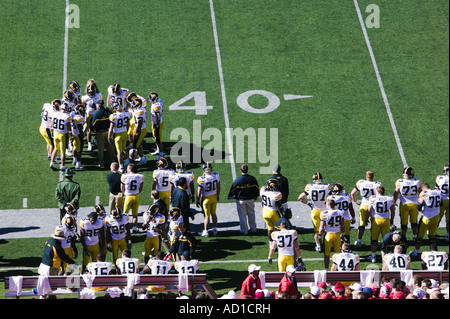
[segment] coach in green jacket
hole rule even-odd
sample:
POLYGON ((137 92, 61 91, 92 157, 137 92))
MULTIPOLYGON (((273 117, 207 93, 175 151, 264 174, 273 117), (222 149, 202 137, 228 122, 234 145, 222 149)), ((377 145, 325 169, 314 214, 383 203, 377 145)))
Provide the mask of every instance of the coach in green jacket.
POLYGON ((77 210, 79 207, 79 202, 81 194, 81 190, 80 186, 77 182, 73 181, 73 177, 76 173, 70 168, 67 168, 64 173, 65 179, 57 184, 55 196, 58 201, 58 206, 60 209, 60 220, 64 217, 65 213, 64 206, 68 203, 72 203, 77 210))

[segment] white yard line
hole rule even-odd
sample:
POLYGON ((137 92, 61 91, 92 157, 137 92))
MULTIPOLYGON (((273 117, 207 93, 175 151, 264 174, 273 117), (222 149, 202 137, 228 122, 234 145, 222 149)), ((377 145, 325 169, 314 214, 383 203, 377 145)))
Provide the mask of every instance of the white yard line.
POLYGON ((228 147, 229 157, 231 168, 232 179, 235 180, 236 178, 236 167, 234 157, 234 150, 233 143, 230 130, 230 126, 226 96, 223 72, 221 58, 220 49, 217 31, 213 0, 210 0, 210 7, 212 24, 214 36, 218 67, 222 98, 223 104, 224 117, 227 143, 228 147))
POLYGON ((377 64, 369 38, 367 32, 363 18, 357 0, 354 0, 354 4, 356 9, 360 24, 362 29, 372 62, 378 82, 383 99, 386 109, 394 135, 399 152, 403 163, 404 167, 408 166, 398 134, 394 121, 386 94, 382 81, 378 68, 377 64))

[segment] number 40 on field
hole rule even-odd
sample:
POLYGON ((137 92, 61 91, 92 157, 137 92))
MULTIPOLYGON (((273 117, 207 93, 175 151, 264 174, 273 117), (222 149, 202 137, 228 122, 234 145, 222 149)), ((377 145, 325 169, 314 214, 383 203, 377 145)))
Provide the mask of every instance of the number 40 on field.
MULTIPOLYGON (((260 114, 269 113, 277 109, 281 103, 280 98, 272 92, 261 90, 250 90, 252 91, 247 91, 239 95, 236 101, 238 106, 245 111, 260 114), (256 108, 250 105, 249 98, 255 95, 259 95, 265 97, 267 100, 267 105, 263 108, 256 108)), ((206 92, 202 91, 196 91, 190 93, 169 106, 169 110, 194 110, 197 115, 207 115, 207 111, 214 108, 207 104, 206 96, 206 92), (185 103, 193 99, 194 105, 185 105, 185 103)), ((283 100, 293 100, 313 97, 308 95, 297 95, 283 94, 283 100)))

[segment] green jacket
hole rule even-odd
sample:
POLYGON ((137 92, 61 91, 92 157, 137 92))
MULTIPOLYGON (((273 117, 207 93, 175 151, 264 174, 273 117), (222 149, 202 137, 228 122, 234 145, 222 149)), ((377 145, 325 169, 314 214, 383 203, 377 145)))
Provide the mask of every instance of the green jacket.
POLYGON ((76 182, 72 181, 68 179, 64 179, 64 180, 58 183, 56 189, 55 196, 58 201, 58 208, 64 208, 65 204, 69 202, 73 204, 78 210, 79 206, 79 202, 81 194, 81 190, 80 185, 76 182))

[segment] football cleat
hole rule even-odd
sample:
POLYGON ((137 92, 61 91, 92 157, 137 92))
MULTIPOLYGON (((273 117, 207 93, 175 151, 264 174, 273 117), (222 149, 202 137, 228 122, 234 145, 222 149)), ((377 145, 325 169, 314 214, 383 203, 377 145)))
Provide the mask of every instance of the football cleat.
POLYGON ((414 178, 414 170, 409 166, 408 166, 404 168, 403 173, 403 178, 407 179, 411 179, 414 178))
POLYGON ((332 187, 331 194, 336 195, 341 194, 343 192, 344 188, 342 184, 340 183, 335 183, 332 187))
POLYGON ((149 102, 156 102, 158 99, 158 94, 155 92, 151 92, 148 97, 149 102))
POLYGON ((319 172, 315 172, 317 173, 314 173, 312 177, 313 181, 313 182, 317 183, 321 183, 323 179, 322 174, 319 172))

